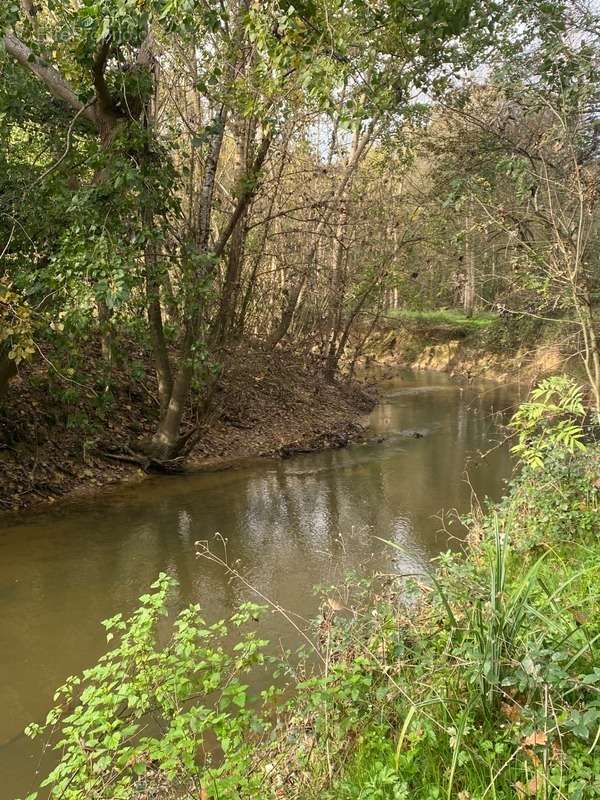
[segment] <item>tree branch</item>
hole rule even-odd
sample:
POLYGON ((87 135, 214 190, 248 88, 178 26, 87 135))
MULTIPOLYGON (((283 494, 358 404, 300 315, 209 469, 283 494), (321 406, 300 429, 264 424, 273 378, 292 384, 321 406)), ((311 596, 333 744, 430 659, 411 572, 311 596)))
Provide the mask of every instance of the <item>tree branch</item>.
POLYGON ((221 233, 219 239, 214 248, 214 253, 217 257, 221 255, 239 220, 251 201, 256 191, 256 184, 273 138, 272 132, 268 132, 263 138, 254 162, 238 200, 237 204, 229 220, 224 229, 221 233))
POLYGON ((111 46, 109 36, 103 40, 99 49, 94 58, 92 74, 98 103, 101 112, 105 114, 115 115, 116 110, 106 82, 104 73, 111 46))
POLYGON ((42 81, 51 94, 68 105, 96 126, 97 120, 93 105, 85 105, 78 97, 76 93, 69 84, 55 68, 39 59, 28 46, 12 33, 8 32, 4 36, 4 42, 6 50, 16 61, 29 70, 42 81))

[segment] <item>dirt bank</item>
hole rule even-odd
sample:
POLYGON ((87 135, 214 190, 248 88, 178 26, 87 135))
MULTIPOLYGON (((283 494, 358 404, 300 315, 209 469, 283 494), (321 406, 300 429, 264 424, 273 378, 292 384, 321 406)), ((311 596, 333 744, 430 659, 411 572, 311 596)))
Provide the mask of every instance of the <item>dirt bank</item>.
POLYGON ((433 328, 416 331, 391 325, 383 326, 371 342, 369 353, 362 364, 377 364, 423 370, 443 371, 458 377, 488 379, 506 383, 532 384, 545 375, 568 370, 576 373, 579 366, 577 358, 571 354, 554 337, 542 336, 530 336, 519 341, 506 341, 502 327, 500 323, 481 334, 457 336, 451 331, 433 328))
POLYGON ((558 344, 542 345, 528 349, 520 349, 511 355, 491 352, 483 352, 467 342, 460 340, 452 340, 444 344, 426 346, 408 366, 415 369, 435 370, 466 377, 479 377, 504 382, 533 383, 544 375, 561 371, 564 365, 564 357, 558 344))
MULTIPOLYGON (((31 508, 126 481, 142 480, 145 474, 134 465, 105 458, 99 454, 108 447, 123 446, 152 434, 158 414, 150 376, 132 383, 129 368, 115 369, 111 376, 110 397, 97 381, 95 391, 74 390, 70 393, 49 391, 47 372, 39 365, 26 370, 15 380, 0 412, 0 509, 10 511, 31 508)), ((185 467, 190 470, 222 468, 248 456, 286 456, 296 453, 341 446, 364 435, 360 419, 375 405, 375 392, 356 382, 324 383, 317 362, 285 351, 270 353, 247 347, 229 356, 233 366, 217 384, 212 411, 185 467)))

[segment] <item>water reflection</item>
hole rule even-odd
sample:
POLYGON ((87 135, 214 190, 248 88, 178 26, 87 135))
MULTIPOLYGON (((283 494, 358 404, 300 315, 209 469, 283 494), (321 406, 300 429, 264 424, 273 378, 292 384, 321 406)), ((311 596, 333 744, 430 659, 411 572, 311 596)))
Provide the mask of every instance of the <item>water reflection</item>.
MULTIPOLYGON (((249 592, 226 578, 218 565, 194 558, 194 541, 209 540, 212 547, 222 547, 215 532, 225 539, 227 555, 260 590, 294 612, 309 617, 317 609, 311 586, 333 581, 349 568, 366 572, 390 566, 393 555, 376 536, 400 542, 405 552, 396 568, 414 572, 448 545, 447 534, 441 533, 440 512, 452 509, 467 511, 472 495, 498 497, 511 468, 507 450, 500 446, 483 461, 477 454, 491 447, 498 428, 494 413, 506 407, 514 395, 498 387, 459 387, 444 376, 423 374, 399 376, 386 386, 386 398, 371 415, 372 430, 385 441, 278 462, 261 461, 236 470, 190 477, 160 478, 82 504, 4 524, 0 534, 0 599, 4 613, 0 629, 0 769, 3 780, 0 795, 7 798, 27 794, 32 785, 36 750, 19 735, 26 723, 43 715, 58 684, 93 661, 101 651, 104 639, 98 622, 120 610, 129 611, 161 570, 170 572, 180 583, 176 606, 193 599, 201 603, 208 618, 229 613, 249 592), (464 479, 468 465, 470 485, 464 479)), ((290 644, 294 637, 279 616, 268 619, 268 637, 290 644)))

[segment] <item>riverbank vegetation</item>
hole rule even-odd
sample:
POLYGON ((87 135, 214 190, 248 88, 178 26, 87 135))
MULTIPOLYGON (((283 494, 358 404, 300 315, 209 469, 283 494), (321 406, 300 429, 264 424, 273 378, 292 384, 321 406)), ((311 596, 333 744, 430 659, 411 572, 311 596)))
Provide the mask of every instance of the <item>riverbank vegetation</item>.
POLYGON ((404 3, 338 2, 184 2, 180 0, 102 0, 96 3, 5 2, 0 18, 0 477, 20 488, 23 503, 62 493, 39 451, 39 436, 58 449, 64 436, 79 449, 66 469, 75 474, 90 468, 104 482, 119 458, 147 469, 178 470, 189 456, 198 458, 210 415, 219 415, 219 397, 248 352, 305 361, 329 385, 354 370, 388 314, 405 321, 461 312, 460 330, 471 330, 495 314, 511 335, 525 319, 553 325, 562 354, 579 356, 592 401, 600 406, 600 361, 597 338, 598 240, 597 180, 598 16, 581 1, 496 3, 491 0, 404 3), (45 478, 28 486, 21 473, 45 473, 45 478), (104 477, 98 459, 110 454, 104 477), (40 409, 54 409, 39 425, 40 409))
MULTIPOLYGON (((305 631, 277 603, 259 594, 227 621, 205 622, 199 606, 189 606, 168 623, 170 578, 162 574, 137 611, 126 621, 120 614, 104 623, 108 642, 118 642, 97 664, 59 689, 45 724, 29 727, 30 736, 51 735, 61 761, 43 784, 52 797, 73 798, 275 798, 367 800, 521 798, 591 800, 600 796, 600 452, 588 425, 580 391, 567 378, 548 379, 514 416, 513 425, 521 468, 505 499, 497 507, 473 509, 463 549, 441 555, 429 574, 349 577, 346 584, 324 590, 320 617, 305 631), (304 653, 274 657, 256 624, 264 613, 283 614, 296 631, 304 653)), ((199 557, 217 559, 233 580, 248 582, 237 570, 198 542, 199 557)))

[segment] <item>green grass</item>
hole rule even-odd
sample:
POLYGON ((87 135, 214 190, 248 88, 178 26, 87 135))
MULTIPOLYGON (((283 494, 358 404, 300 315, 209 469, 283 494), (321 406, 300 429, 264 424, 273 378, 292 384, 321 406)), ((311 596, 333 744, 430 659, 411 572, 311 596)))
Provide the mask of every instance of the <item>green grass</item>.
POLYGON ((484 311, 478 311, 471 317, 467 317, 462 311, 455 309, 419 310, 396 309, 388 312, 387 316, 405 323, 411 323, 421 326, 443 326, 465 328, 475 331, 490 326, 498 319, 498 315, 484 311))

